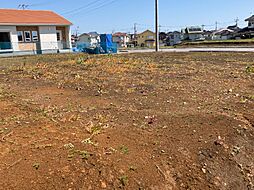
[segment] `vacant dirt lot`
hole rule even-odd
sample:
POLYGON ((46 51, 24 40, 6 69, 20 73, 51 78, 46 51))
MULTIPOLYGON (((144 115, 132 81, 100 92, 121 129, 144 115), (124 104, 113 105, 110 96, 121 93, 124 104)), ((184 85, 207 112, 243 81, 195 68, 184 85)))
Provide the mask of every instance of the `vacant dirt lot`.
POLYGON ((173 190, 181 189, 204 190, 208 189, 229 190, 252 190, 254 182, 254 64, 254 54, 233 53, 151 53, 149 54, 138 54, 107 56, 67 55, 50 55, 0 59, 0 189, 65 190, 130 189, 173 190))

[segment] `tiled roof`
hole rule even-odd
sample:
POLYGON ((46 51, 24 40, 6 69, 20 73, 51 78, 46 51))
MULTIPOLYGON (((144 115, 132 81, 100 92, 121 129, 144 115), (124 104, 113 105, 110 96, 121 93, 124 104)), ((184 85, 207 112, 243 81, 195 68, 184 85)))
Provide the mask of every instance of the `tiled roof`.
POLYGON ((116 32, 118 33, 114 33, 113 36, 119 37, 126 36, 128 35, 126 33, 116 32))
POLYGON ((0 25, 69 25, 73 24, 61 16, 57 14, 52 11, 31 10, 24 10, 6 9, 0 9, 0 25))
POLYGON ((155 35, 156 34, 152 31, 150 30, 145 30, 145 31, 137 35, 141 35, 147 32, 148 32, 155 35))

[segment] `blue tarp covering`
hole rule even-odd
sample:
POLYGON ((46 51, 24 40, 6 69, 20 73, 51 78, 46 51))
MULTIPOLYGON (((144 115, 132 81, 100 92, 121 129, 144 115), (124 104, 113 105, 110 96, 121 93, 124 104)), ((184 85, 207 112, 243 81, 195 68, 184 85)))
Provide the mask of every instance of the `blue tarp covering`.
POLYGON ((111 34, 103 34, 101 35, 100 36, 101 42, 105 44, 109 47, 111 47, 113 43, 113 38, 111 34))
POLYGON ((117 53, 117 44, 115 43, 113 43, 113 38, 111 34, 103 34, 101 35, 100 36, 100 40, 101 42, 95 47, 91 47, 89 43, 77 43, 77 45, 75 49, 74 50, 75 52, 79 51, 80 52, 84 52, 92 54, 104 54, 117 53))
POLYGON ((101 40, 100 44, 102 48, 105 52, 106 53, 117 53, 117 45, 113 43, 113 38, 111 34, 104 34, 100 35, 100 37, 101 40))

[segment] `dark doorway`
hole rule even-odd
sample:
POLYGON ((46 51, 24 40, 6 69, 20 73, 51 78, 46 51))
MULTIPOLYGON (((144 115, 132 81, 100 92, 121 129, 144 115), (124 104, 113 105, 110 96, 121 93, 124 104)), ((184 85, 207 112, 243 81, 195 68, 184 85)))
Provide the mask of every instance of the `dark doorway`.
POLYGON ((0 32, 0 50, 11 49, 11 48, 10 33, 8 32, 0 32))

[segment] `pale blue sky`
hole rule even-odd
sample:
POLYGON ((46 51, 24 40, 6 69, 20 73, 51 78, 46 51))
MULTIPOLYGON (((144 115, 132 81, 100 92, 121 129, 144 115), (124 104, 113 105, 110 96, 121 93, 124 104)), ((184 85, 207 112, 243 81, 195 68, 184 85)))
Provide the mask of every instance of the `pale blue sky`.
MULTIPOLYGON (((74 24, 73 29, 79 26, 79 32, 97 31, 101 33, 114 31, 133 32, 133 27, 134 23, 138 23, 138 32, 148 28, 152 29, 154 24, 154 0, 71 0, 9 0, 11 1, 1 0, 1 8, 17 8, 19 4, 23 4, 34 5, 29 7, 29 9, 41 9, 52 10, 60 14, 70 20, 74 24), (81 10, 80 7, 84 7, 81 10)), ((178 30, 185 26, 194 25, 207 25, 205 29, 211 29, 215 28, 215 22, 218 21, 220 27, 227 25, 234 24, 234 20, 238 17, 240 26, 244 27, 246 25, 244 19, 254 13, 254 0, 202 0, 159 0, 160 8, 160 19, 161 31, 178 30)))

